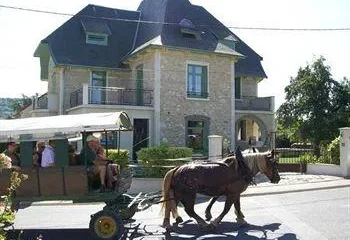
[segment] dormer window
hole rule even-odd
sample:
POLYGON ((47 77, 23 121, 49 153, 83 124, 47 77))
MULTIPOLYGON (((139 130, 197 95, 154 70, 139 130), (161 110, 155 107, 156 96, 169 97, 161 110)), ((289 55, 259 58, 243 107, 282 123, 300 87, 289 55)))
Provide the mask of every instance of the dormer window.
POLYGON ((220 40, 221 43, 234 50, 236 50, 236 46, 238 42, 238 40, 234 37, 231 35, 230 35, 225 38, 220 40))
POLYGON ((86 33, 86 43, 90 44, 107 45, 108 45, 108 40, 107 35, 92 33, 86 33))
POLYGON ((86 43, 90 44, 94 44, 107 46, 108 44, 108 36, 112 34, 109 28, 106 23, 100 20, 93 19, 89 19, 87 20, 82 20, 81 22, 85 32, 86 36, 86 43))
POLYGON ((182 19, 179 24, 180 26, 180 30, 183 37, 197 39, 201 39, 200 34, 200 32, 190 20, 186 19, 182 19))

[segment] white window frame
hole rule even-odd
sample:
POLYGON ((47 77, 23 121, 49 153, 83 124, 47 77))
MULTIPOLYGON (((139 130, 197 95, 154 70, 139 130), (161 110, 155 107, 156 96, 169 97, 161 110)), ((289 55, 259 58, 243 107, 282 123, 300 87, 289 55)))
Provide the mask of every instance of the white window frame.
POLYGON ((101 45, 106 46, 108 45, 108 35, 106 34, 94 33, 90 32, 86 32, 86 43, 91 44, 101 45), (89 36, 103 37, 103 40, 100 41, 89 39, 89 36))
POLYGON ((209 63, 207 62, 196 61, 188 60, 190 61, 186 61, 185 66, 186 71, 185 82, 185 91, 186 99, 193 100, 206 101, 210 100, 209 97, 210 90, 209 87, 210 72, 209 71, 209 63), (195 65, 200 66, 207 67, 207 89, 208 97, 204 98, 198 98, 188 97, 187 93, 188 85, 188 65, 195 65))
MULTIPOLYGON (((109 86, 108 73, 108 71, 101 69, 91 69, 90 72, 90 76, 89 83, 88 87, 92 87, 92 74, 95 70, 96 73, 96 71, 99 72, 104 72, 102 71, 106 72, 106 88, 109 86)), ((106 91, 105 96, 107 102, 108 99, 108 92, 110 91, 107 91, 107 88, 106 91)), ((90 95, 89 97, 91 97, 90 95)))

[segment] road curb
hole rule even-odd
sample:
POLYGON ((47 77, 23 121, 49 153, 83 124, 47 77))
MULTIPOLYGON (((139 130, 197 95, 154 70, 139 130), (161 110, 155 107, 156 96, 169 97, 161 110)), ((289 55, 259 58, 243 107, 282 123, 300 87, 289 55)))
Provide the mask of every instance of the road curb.
MULTIPOLYGON (((327 189, 343 188, 350 187, 350 180, 349 183, 339 184, 326 185, 322 185, 318 183, 312 183, 316 185, 314 186, 308 186, 303 188, 303 187, 298 186, 298 188, 292 189, 286 189, 274 190, 272 186, 270 190, 264 189, 264 191, 258 192, 254 192, 254 190, 251 191, 253 192, 242 193, 242 197, 260 196, 267 195, 272 195, 289 193, 298 192, 313 191, 327 189)), ((288 185, 284 187, 286 188, 290 188, 297 185, 288 185)), ((306 184, 304 185, 310 185, 310 183, 306 184)))

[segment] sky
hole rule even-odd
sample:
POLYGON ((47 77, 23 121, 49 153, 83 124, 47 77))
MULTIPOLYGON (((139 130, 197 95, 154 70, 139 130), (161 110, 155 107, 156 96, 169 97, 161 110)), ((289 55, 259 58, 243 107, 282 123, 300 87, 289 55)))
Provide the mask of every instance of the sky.
MULTIPOLYGON (((289 83, 291 77, 296 77, 298 69, 322 56, 326 59, 326 64, 330 66, 333 78, 339 81, 345 77, 350 78, 350 65, 349 60, 350 52, 350 1, 346 0, 255 0, 190 0, 191 4, 200 5, 228 27, 279 28, 316 28, 320 29, 331 28, 348 28, 349 30, 343 31, 267 31, 229 28, 233 32, 252 48, 263 58, 262 64, 268 77, 258 84, 258 97, 275 96, 275 110, 285 101, 284 89, 289 83)), ((9 9, 0 6, 0 66, 1 78, 0 97, 11 97, 32 96, 36 94, 44 94, 47 90, 47 83, 40 80, 40 66, 39 59, 32 56, 39 42, 69 19, 71 17, 9 9)), ((136 10, 141 0, 39 0, 0 0, 0 5, 72 14, 76 13, 89 4, 94 4, 114 8, 130 10, 136 10)))

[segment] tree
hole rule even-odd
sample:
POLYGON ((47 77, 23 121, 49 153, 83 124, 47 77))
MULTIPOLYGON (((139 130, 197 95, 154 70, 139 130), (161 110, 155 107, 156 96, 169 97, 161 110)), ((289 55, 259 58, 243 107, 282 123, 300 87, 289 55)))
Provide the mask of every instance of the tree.
POLYGON ((285 89, 286 96, 285 101, 277 111, 277 120, 280 125, 291 132, 293 136, 297 136, 300 141, 311 141, 314 145, 317 155, 319 155, 319 146, 322 141, 329 141, 338 136, 340 127, 348 126, 350 122, 350 89, 349 80, 345 78, 340 82, 335 81, 331 75, 329 66, 325 65, 325 59, 322 56, 314 61, 311 65, 307 64, 306 68, 300 68, 296 77, 291 79, 289 84, 285 89))
POLYGON ((13 112, 13 116, 16 117, 18 116, 21 110, 27 107, 32 104, 32 101, 33 97, 29 97, 23 94, 22 93, 22 98, 16 99, 12 102, 11 107, 13 112))

